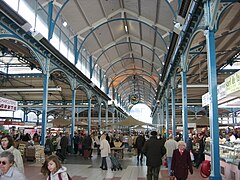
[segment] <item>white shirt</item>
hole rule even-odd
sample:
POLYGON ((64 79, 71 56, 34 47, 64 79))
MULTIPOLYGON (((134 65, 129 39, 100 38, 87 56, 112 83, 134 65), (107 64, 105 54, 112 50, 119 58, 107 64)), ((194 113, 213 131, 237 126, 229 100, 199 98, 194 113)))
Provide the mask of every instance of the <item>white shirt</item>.
POLYGON ((6 174, 0 174, 0 179, 3 180, 26 180, 26 177, 19 171, 17 167, 11 167, 6 174))

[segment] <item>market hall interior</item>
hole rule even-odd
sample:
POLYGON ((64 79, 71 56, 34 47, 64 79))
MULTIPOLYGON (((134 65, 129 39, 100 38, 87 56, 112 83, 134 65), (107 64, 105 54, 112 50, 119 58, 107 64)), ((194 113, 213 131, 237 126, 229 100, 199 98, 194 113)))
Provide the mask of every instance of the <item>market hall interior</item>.
POLYGON ((130 112, 134 106, 142 103, 148 106, 151 111, 152 126, 148 125, 144 131, 154 129, 167 138, 171 133, 176 137, 178 133, 182 131, 182 140, 188 142, 189 134, 196 130, 201 133, 202 127, 206 129, 210 137, 209 146, 210 160, 213 162, 210 179, 239 178, 239 171, 227 173, 227 168, 234 169, 239 162, 237 142, 227 144, 219 139, 224 135, 226 140, 233 133, 239 130, 239 63, 240 21, 239 23, 240 5, 238 0, 194 1, 187 0, 179 1, 157 0, 122 0, 118 1, 108 0, 93 1, 71 0, 50 1, 44 0, 0 0, 0 76, 1 80, 0 89, 0 113, 1 133, 27 132, 32 135, 36 132, 41 136, 40 144, 44 146, 48 133, 68 132, 73 139, 75 131, 83 131, 87 133, 109 131, 133 132, 132 125, 126 126, 118 125, 130 116, 130 112), (19 112, 22 117, 16 117, 19 112), (6 116, 6 112, 12 113, 6 116))

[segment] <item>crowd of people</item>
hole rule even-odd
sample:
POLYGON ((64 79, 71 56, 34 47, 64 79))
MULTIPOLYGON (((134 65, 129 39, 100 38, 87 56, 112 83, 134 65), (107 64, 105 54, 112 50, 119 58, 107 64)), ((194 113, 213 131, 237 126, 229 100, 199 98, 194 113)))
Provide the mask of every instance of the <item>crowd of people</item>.
MULTIPOLYGON (((170 134, 168 138, 163 137, 155 131, 151 131, 151 133, 135 133, 131 134, 115 133, 111 133, 103 132, 101 135, 99 132, 95 132, 89 135, 87 133, 75 132, 73 138, 67 133, 60 133, 56 135, 50 135, 46 136, 46 141, 44 147, 44 151, 46 158, 41 170, 41 171, 49 180, 60 179, 71 179, 65 167, 61 165, 65 161, 69 154, 73 154, 78 155, 91 159, 93 150, 96 149, 97 153, 95 153, 101 157, 101 163, 100 167, 103 171, 108 169, 107 158, 111 153, 111 147, 122 147, 126 148, 128 152, 132 152, 136 156, 137 164, 139 165, 143 165, 144 156, 146 156, 147 173, 147 180, 158 179, 160 167, 166 160, 166 165, 168 169, 169 176, 174 175, 177 180, 183 180, 187 179, 189 172, 193 174, 193 167, 194 165, 197 169, 204 160, 205 141, 208 135, 205 131, 190 134, 187 143, 183 142, 181 134, 179 134, 175 137, 170 134)), ((39 144, 41 138, 36 132, 31 139, 30 134, 21 135, 23 134, 13 136, 8 134, 1 135, 0 158, 0 179, 13 179, 17 176, 19 180, 25 179, 24 172, 24 168, 22 156, 20 152, 16 147, 15 142, 21 140, 39 144)), ((229 141, 231 140, 231 136, 229 136, 229 141)))

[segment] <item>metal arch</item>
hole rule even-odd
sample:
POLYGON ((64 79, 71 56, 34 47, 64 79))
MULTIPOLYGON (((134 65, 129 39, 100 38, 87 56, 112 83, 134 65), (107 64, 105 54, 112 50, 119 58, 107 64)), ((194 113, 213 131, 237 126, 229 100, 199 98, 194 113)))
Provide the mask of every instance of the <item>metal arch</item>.
POLYGON ((79 83, 76 87, 76 90, 80 89, 81 90, 84 92, 85 92, 85 93, 89 99, 90 97, 88 93, 89 90, 84 86, 80 84, 79 83))
POLYGON ((96 97, 97 102, 99 105, 101 101, 99 96, 96 94, 92 92, 91 95, 90 99, 91 98, 96 97))
POLYGON ((36 57, 37 62, 39 63, 43 72, 43 74, 46 74, 46 71, 43 64, 42 63, 41 59, 38 54, 38 53, 42 55, 41 56, 45 57, 40 53, 38 52, 34 52, 37 51, 35 48, 33 48, 27 43, 23 40, 16 38, 18 36, 11 34, 13 35, 9 34, 0 34, 0 41, 1 39, 5 40, 7 40, 3 38, 6 38, 16 40, 22 43, 28 47, 34 54, 36 57))
MULTIPOLYGON (((140 103, 147 105, 151 110, 151 100, 146 100, 148 101, 144 102, 141 100, 139 100, 139 104, 140 103)), ((124 105, 128 107, 131 106, 131 107, 134 106, 133 104, 128 101, 130 100, 125 99, 122 101, 126 104, 124 105)))
MULTIPOLYGON (((157 35, 159 35, 159 36, 163 42, 165 46, 166 50, 167 48, 168 50, 167 45, 164 39, 161 34, 156 30, 158 29, 156 29, 147 23, 137 19, 129 18, 114 18, 116 19, 111 19, 107 21, 102 23, 103 24, 100 24, 91 30, 85 37, 78 50, 78 51, 77 55, 79 56, 80 50, 81 52, 83 48, 82 48, 84 43, 85 43, 86 40, 93 32, 94 31, 100 27, 106 24, 108 24, 115 21, 135 21, 143 24, 149 27, 154 31, 156 31, 157 35)), ((78 58, 78 57, 76 58, 77 60, 78 58)))
POLYGON ((70 85, 70 88, 73 89, 76 87, 73 87, 73 83, 72 83, 71 79, 73 79, 73 77, 69 76, 65 71, 59 68, 54 68, 56 69, 53 69, 48 73, 51 74, 55 72, 59 71, 66 75, 67 80, 70 85))
MULTIPOLYGON (((147 87, 145 88, 144 89, 148 88, 147 89, 151 92, 155 92, 155 91, 151 83, 146 80, 147 79, 142 78, 140 79, 139 80, 139 81, 146 82, 148 83, 146 85, 148 84, 149 86, 145 86, 143 87, 147 87)), ((116 87, 119 87, 115 89, 118 91, 121 89, 119 88, 122 88, 124 89, 123 85, 127 83, 128 83, 127 79, 126 79, 123 81, 116 87)), ((137 92, 141 93, 139 92, 145 92, 143 91, 143 88, 142 88, 136 91, 137 92)), ((125 89, 127 90, 128 89, 132 89, 133 86, 129 86, 125 89)), ((154 99, 154 95, 153 93, 153 97, 154 99)), ((125 91, 124 91, 125 93, 127 92, 125 91)))
MULTIPOLYGON (((139 81, 146 82, 150 85, 152 85, 152 83, 148 81, 143 77, 142 77, 139 75, 137 75, 139 81)), ((126 84, 124 83, 132 80, 129 80, 130 76, 129 76, 126 78, 121 82, 120 82, 118 86, 121 85, 126 84)), ((118 89, 120 88, 116 88, 116 90, 118 89)), ((153 89, 153 88, 152 87, 152 89, 153 89)))
POLYGON ((103 51, 102 52, 98 57, 95 62, 93 66, 94 67, 90 67, 92 68, 92 71, 95 67, 99 59, 105 52, 114 47, 119 45, 126 44, 133 44, 140 45, 146 48, 154 53, 154 55, 156 55, 159 60, 159 61, 161 65, 161 60, 160 59, 152 49, 144 44, 137 42, 120 42, 118 43, 117 43, 108 47, 108 48, 103 51))
MULTIPOLYGON (((143 89, 139 91, 136 91, 136 94, 138 94, 140 98, 141 100, 142 98, 142 102, 146 102, 144 101, 148 100, 146 101, 151 100, 151 101, 154 100, 154 96, 155 96, 153 91, 149 88, 148 91, 149 89, 149 96, 144 96, 144 91, 143 89)), ((122 95, 122 93, 126 94, 130 94, 132 87, 133 86, 129 86, 129 87, 125 89, 125 91, 119 94, 122 95)), ((124 99, 128 99, 128 96, 120 96, 122 97, 123 101, 124 99)))
POLYGON ((49 7, 49 11, 51 11, 51 13, 47 15, 50 17, 48 17, 49 19, 49 27, 50 25, 48 38, 49 42, 52 38, 55 26, 58 18, 61 12, 69 1, 70 0, 66 0, 58 12, 53 23, 52 24, 52 9, 50 9, 50 7, 52 7, 53 6, 52 2, 53 4, 53 1, 50 1, 49 4, 51 3, 51 6, 50 5, 49 7))
POLYGON ((101 104, 102 102, 105 107, 106 108, 108 104, 106 101, 102 100, 101 102, 101 104))
MULTIPOLYGON (((187 55, 188 55, 190 51, 190 47, 192 43, 192 42, 197 34, 201 32, 205 33, 204 32, 204 30, 200 28, 198 29, 194 30, 196 31, 191 35, 189 42, 185 51, 184 56, 187 57, 187 55)), ((182 66, 183 70, 187 70, 188 66, 187 68, 188 64, 187 63, 187 58, 184 58, 184 62, 182 62, 183 64, 183 68, 182 66)))
MULTIPOLYGON (((150 94, 148 97, 143 96, 143 94, 140 94, 141 93, 143 92, 139 92, 139 93, 140 97, 139 97, 141 102, 144 103, 148 104, 146 103, 152 104, 152 102, 154 99, 154 95, 151 91, 150 94)), ((123 96, 122 99, 122 101, 127 102, 125 103, 129 102, 129 96, 123 96)), ((130 94, 130 92, 129 88, 126 90, 129 90, 128 94, 129 92, 130 94)))
MULTIPOLYGON (((189 70, 189 68, 192 62, 195 58, 199 56, 199 54, 192 54, 191 56, 189 62, 188 60, 188 64, 187 67, 188 65, 187 70, 189 70)), ((204 45, 203 43, 201 46, 198 47, 202 49, 199 51, 198 52, 202 52, 205 46, 204 45)), ((192 52, 190 48, 190 50, 189 53, 191 53, 192 52)), ((188 57, 190 56, 188 56, 187 59, 189 59, 188 57)), ((198 51, 194 51, 196 52, 198 51)), ((189 55, 191 54, 187 54, 189 55)))
MULTIPOLYGON (((110 88, 112 84, 117 78, 113 80, 109 86, 110 88)), ((155 82, 154 79, 150 76, 147 77, 150 77, 152 79, 153 79, 153 80, 157 86, 156 80, 155 82)), ((127 76, 125 75, 120 75, 122 76, 118 76, 118 77, 127 76)), ((125 78, 122 82, 121 80, 121 83, 126 80, 125 78)), ((129 73, 128 75, 130 75, 129 73)), ((141 75, 140 73, 139 75, 141 75)), ((151 82, 150 84, 152 84, 151 82)), ((132 75, 132 74, 131 73, 131 75, 132 75)))
POLYGON ((218 16, 216 26, 216 31, 218 31, 220 23, 220 21, 225 12, 230 6, 234 4, 234 2, 232 3, 230 3, 225 6, 223 10, 221 10, 220 14, 218 16))
MULTIPOLYGON (((129 50, 131 51, 129 51, 125 53, 120 56, 118 56, 118 57, 111 60, 111 63, 113 63, 121 59, 121 58, 126 56, 130 54, 134 54, 135 56, 135 54, 141 56, 142 56, 140 52, 129 50)), ((108 65, 109 64, 106 64, 102 66, 102 69, 106 69, 108 65)), ((164 57, 165 59, 165 56, 161 55, 158 57, 160 58, 164 57)), ((160 67, 163 67, 162 62, 159 64, 157 64, 162 66, 160 67)), ((142 58, 145 60, 148 60, 146 59, 142 58)), ((155 62, 154 64, 156 65, 155 62)), ((152 63, 152 60, 151 61, 152 63)))
POLYGON ((172 12, 176 21, 177 17, 176 13, 175 13, 173 8, 171 4, 170 4, 168 0, 165 0, 165 1, 169 7, 172 12))
MULTIPOLYGON (((145 75, 151 78, 155 83, 157 86, 157 82, 145 71, 144 70, 135 68, 136 69, 126 69, 120 72, 119 74, 114 77, 117 77, 113 79, 115 80, 112 80, 108 88, 110 88, 112 84, 117 78, 122 76, 126 76, 126 74, 125 74, 121 75, 119 75, 125 71, 130 70, 136 70, 145 72, 146 74, 139 73, 142 75, 145 75)), ((132 74, 127 74, 127 75, 131 76, 129 75, 134 75, 132 74)))
MULTIPOLYGON (((134 85, 131 85, 129 86, 125 84, 129 82, 127 81, 125 81, 123 82, 117 86, 117 92, 120 92, 122 89, 125 94, 126 92, 127 89, 131 89, 134 88, 134 85)), ((150 91, 151 92, 155 92, 154 88, 151 86, 151 83, 149 83, 145 85, 144 88, 139 88, 135 91, 138 92, 145 92, 142 90, 146 89, 150 91)), ((140 80, 138 80, 143 82, 141 83, 148 82, 145 80, 140 80)), ((124 97, 123 95, 122 97, 124 97)))
MULTIPOLYGON (((120 59, 116 61, 108 67, 103 75, 103 76, 106 75, 108 70, 114 65, 124 60, 132 59, 130 58, 123 58, 121 59, 120 59)), ((145 62, 151 66, 152 66, 152 64, 146 60, 141 58, 134 58, 134 60, 141 60, 145 62)), ((156 71, 158 76, 159 76, 159 80, 160 78, 160 76, 156 68, 153 66, 154 70, 156 71)), ((105 78, 100 79, 102 80, 105 78)))
MULTIPOLYGON (((148 46, 152 47, 152 44, 151 44, 144 40, 143 39, 139 40, 139 38, 131 34, 126 34, 128 35, 123 35, 118 38, 114 41, 111 42, 96 50, 91 53, 93 56, 98 53, 99 53, 105 49, 106 49, 111 46, 117 43, 118 42, 122 42, 122 40, 130 38, 132 39, 131 42, 140 42, 145 45, 148 46)), ((158 52, 163 53, 165 54, 164 50, 161 49, 155 46, 153 46, 153 49, 157 50, 158 52)))

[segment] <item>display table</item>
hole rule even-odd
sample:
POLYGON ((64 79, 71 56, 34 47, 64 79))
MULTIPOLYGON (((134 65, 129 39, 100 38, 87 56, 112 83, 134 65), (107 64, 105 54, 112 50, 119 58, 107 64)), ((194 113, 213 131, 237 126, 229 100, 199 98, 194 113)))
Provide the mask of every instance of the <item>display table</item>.
POLYGON ((114 153, 117 153, 121 155, 120 158, 123 159, 124 157, 124 147, 112 147, 111 150, 111 154, 114 155, 116 154, 114 153))
MULTIPOLYGON (((239 180, 240 178, 240 170, 238 170, 238 166, 237 165, 230 162, 226 162, 226 160, 221 158, 220 163, 220 173, 221 171, 222 180, 239 180)), ((211 162, 211 158, 209 154, 205 154, 205 158, 206 160, 210 160, 211 162)))

